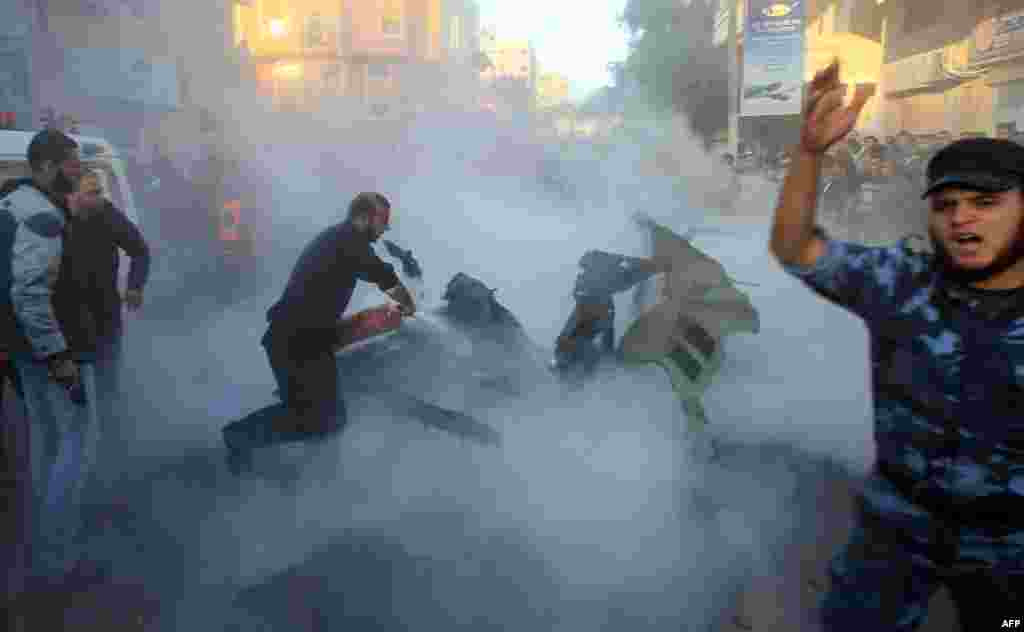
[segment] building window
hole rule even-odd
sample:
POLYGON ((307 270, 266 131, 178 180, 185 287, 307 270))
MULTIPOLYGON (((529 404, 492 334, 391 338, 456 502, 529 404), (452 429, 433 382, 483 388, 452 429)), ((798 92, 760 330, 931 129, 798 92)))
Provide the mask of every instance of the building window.
POLYGON ((402 35, 403 28, 402 19, 402 0, 388 0, 384 5, 381 25, 382 33, 387 36, 392 36, 397 37, 402 35))
POLYGON ((450 19, 449 42, 449 48, 452 50, 460 50, 462 47, 462 21, 460 16, 455 16, 450 19))
POLYGON ((401 22, 399 18, 387 16, 383 18, 382 25, 382 30, 385 35, 396 36, 401 36, 401 22))

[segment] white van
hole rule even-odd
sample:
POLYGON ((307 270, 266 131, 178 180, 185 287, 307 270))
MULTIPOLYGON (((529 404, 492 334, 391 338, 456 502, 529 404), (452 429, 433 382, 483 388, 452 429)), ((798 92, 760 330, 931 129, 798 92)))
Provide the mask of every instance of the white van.
MULTIPOLYGON (((113 146, 103 138, 70 135, 79 145, 82 164, 98 173, 108 198, 138 226, 139 219, 132 192, 127 179, 125 167, 113 146)), ((27 160, 27 148, 37 131, 24 131, 0 130, 0 184, 8 179, 29 177, 31 173, 27 160)))

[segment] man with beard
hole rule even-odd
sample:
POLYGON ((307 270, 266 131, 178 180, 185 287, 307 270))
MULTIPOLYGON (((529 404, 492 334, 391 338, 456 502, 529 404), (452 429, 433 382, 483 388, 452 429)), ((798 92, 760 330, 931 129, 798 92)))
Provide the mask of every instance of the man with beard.
MULTIPOLYGON (((77 143, 58 130, 46 130, 35 135, 26 152, 32 178, 13 182, 0 191, 0 242, 4 248, 0 304, 0 335, 10 346, 12 360, 18 375, 26 415, 32 430, 33 457, 31 478, 36 502, 35 523, 36 541, 33 547, 33 585, 44 591, 81 589, 80 581, 89 581, 95 569, 84 564, 82 544, 82 491, 91 473, 97 434, 94 371, 95 339, 91 317, 85 306, 82 291, 72 273, 75 267, 64 244, 77 198, 71 194, 81 173, 77 143)), ((61 606, 53 603, 49 609, 59 611, 61 606)))
POLYGON ((944 148, 928 164, 925 197, 930 205, 929 226, 935 256, 905 248, 872 248, 831 239, 815 225, 815 201, 822 154, 850 131, 872 92, 859 90, 850 106, 844 108, 837 62, 817 75, 810 86, 797 154, 781 191, 770 246, 777 259, 812 289, 863 319, 870 333, 877 461, 858 496, 856 524, 849 541, 830 566, 831 584, 822 602, 821 619, 825 630, 916 630, 924 620, 930 598, 942 584, 949 587, 964 630, 995 629, 1006 618, 1020 618, 1024 604, 1024 430, 1024 206, 1024 147, 997 139, 963 139, 944 148))
POLYGON ((268 311, 269 326, 261 342, 267 354, 282 401, 257 411, 243 419, 229 424, 223 431, 229 469, 236 474, 251 470, 252 451, 262 447, 291 442, 322 440, 341 430, 346 423, 346 410, 338 390, 338 372, 334 350, 339 342, 338 322, 351 299, 357 280, 371 281, 398 303, 404 316, 416 312, 412 295, 400 282, 392 266, 382 261, 370 246, 389 229, 391 205, 380 193, 361 193, 350 203, 347 220, 323 231, 301 254, 281 298, 268 311))

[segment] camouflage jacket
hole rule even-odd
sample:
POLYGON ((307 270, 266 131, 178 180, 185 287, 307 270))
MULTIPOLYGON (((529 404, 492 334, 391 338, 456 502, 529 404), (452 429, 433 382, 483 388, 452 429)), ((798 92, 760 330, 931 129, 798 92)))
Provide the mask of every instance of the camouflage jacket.
POLYGON ((892 522, 923 544, 935 544, 940 532, 956 542, 956 564, 980 564, 1024 571, 1024 515, 1015 509, 1024 507, 1024 303, 1019 292, 983 292, 956 286, 945 279, 929 254, 913 252, 903 245, 878 249, 829 239, 825 235, 828 250, 811 269, 788 265, 787 270, 821 295, 863 319, 870 334, 877 466, 866 482, 861 501, 866 514, 892 522))

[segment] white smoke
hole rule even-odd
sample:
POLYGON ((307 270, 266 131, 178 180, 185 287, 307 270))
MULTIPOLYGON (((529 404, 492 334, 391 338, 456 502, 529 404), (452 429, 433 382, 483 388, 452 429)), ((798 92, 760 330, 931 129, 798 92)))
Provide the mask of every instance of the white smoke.
MULTIPOLYGON (((588 202, 574 206, 539 191, 531 174, 511 180, 481 176, 450 150, 456 143, 472 149, 492 140, 468 135, 458 126, 409 130, 386 150, 376 151, 336 117, 276 115, 236 94, 230 103, 235 133, 227 136, 272 206, 265 294, 168 333, 166 326, 140 321, 129 322, 130 406, 136 423, 126 459, 146 496, 133 497, 173 544, 164 560, 182 570, 167 587, 178 601, 167 613, 169 629, 208 629, 209 616, 251 626, 288 597, 267 592, 253 615, 231 605, 238 591, 320 558, 340 561, 319 570, 351 593, 376 581, 355 543, 370 547, 395 576, 380 591, 327 617, 341 628, 357 613, 424 629, 481 619, 507 629, 700 629, 726 616, 745 577, 772 562, 801 512, 794 466, 828 456, 861 472, 871 458, 867 412, 866 337, 857 323, 789 279, 768 257, 766 225, 775 200, 769 189, 741 205, 740 219, 724 218, 703 203, 722 189, 722 167, 671 121, 657 124, 670 131, 672 159, 687 176, 682 190, 638 162, 652 148, 624 143, 607 158, 580 159, 567 170, 588 202), (728 339, 723 373, 704 399, 714 432, 733 452, 711 465, 691 455, 682 412, 665 375, 656 367, 604 376, 577 394, 542 389, 525 399, 479 413, 504 436, 501 448, 474 446, 392 415, 380 402, 349 399, 350 428, 321 453, 299 448, 261 456, 264 463, 311 463, 297 490, 258 481, 232 482, 218 462, 221 426, 273 401, 274 382, 259 343, 267 307, 277 297, 299 250, 318 231, 341 218, 349 198, 366 189, 379 189, 395 203, 394 240, 413 251, 426 272, 424 308, 437 305, 445 282, 458 271, 480 278, 520 320, 533 340, 549 349, 572 306, 570 293, 580 255, 592 248, 642 256, 647 242, 630 218, 639 210, 681 232, 694 225, 726 225, 731 235, 699 234, 696 244, 722 260, 734 278, 759 285, 748 290, 761 314, 762 332, 728 339), (419 152, 414 173, 396 167, 412 151, 419 152), (517 595, 499 590, 503 573, 517 580, 517 595), (196 484, 183 473, 197 467, 208 474, 196 484)), ((342 598, 329 591, 305 597, 327 612, 342 598)), ((375 289, 361 288, 352 309, 384 301, 375 289)), ((161 553, 152 548, 143 554, 159 576, 161 553)), ((620 329, 630 313, 628 296, 620 296, 620 329)))

